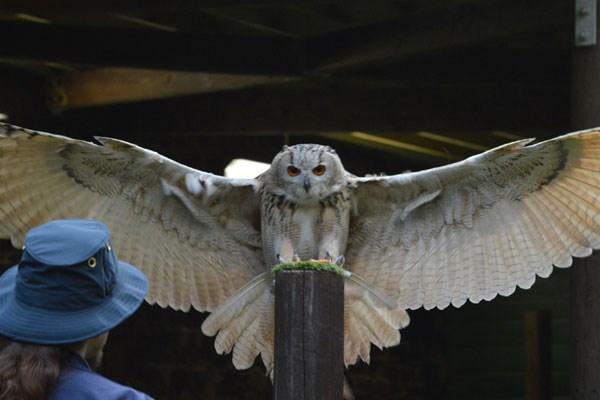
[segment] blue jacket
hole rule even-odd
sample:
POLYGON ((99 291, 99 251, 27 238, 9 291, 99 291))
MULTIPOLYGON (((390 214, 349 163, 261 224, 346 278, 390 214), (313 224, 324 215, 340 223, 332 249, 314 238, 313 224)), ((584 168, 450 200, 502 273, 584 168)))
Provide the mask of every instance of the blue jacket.
POLYGON ((66 368, 64 368, 57 384, 52 391, 50 396, 50 400, 153 400, 148 395, 112 381, 94 372, 86 361, 81 357, 74 355, 68 362, 66 368))

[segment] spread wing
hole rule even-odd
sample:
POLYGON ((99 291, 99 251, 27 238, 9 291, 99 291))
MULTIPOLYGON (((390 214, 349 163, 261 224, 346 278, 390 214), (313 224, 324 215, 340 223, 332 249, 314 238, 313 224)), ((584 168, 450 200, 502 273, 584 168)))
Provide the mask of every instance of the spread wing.
POLYGON ((57 218, 93 218, 105 222, 111 230, 111 241, 119 258, 143 270, 149 278, 148 302, 188 311, 191 306, 201 311, 211 311, 264 269, 261 250, 259 211, 255 180, 236 180, 194 170, 145 149, 115 139, 99 138, 101 145, 23 129, 3 124, 0 128, 0 237, 11 239, 13 245, 21 247, 24 236, 31 227, 57 218))
POLYGON ((459 307, 468 299, 474 303, 513 293, 516 287, 530 288, 537 276, 548 277, 554 266, 569 267, 573 257, 585 257, 600 246, 600 130, 591 130, 566 135, 528 147, 529 139, 497 148, 455 164, 421 172, 385 177, 356 178, 356 214, 351 224, 346 266, 391 297, 399 300, 399 306, 405 308, 445 308, 450 304, 459 307))

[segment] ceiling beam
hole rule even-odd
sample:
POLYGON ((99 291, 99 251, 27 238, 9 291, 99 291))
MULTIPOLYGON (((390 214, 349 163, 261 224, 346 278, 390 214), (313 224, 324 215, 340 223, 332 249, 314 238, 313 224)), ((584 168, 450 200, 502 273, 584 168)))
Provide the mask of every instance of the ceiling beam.
POLYGON ((142 101, 229 90, 236 90, 263 85, 279 84, 289 82, 295 79, 290 77, 229 74, 155 70, 124 68, 102 68, 68 73, 59 76, 50 80, 48 87, 49 106, 55 111, 62 111, 73 108, 96 106, 110 104, 142 101))
POLYGON ((545 132, 556 134, 565 132, 569 126, 568 87, 515 87, 506 85, 458 86, 454 85, 408 86, 391 87, 346 80, 328 83, 305 81, 249 89, 117 105, 69 110, 51 121, 36 121, 33 114, 26 125, 49 124, 48 129, 55 129, 52 125, 93 134, 116 134, 120 132, 147 132, 189 135, 219 133, 286 133, 350 132, 354 131, 395 133, 425 131, 444 133, 453 132, 504 130, 529 136, 545 132))
MULTIPOLYGON (((554 28, 569 33, 573 18, 570 3, 560 0, 488 0, 457 5, 450 7, 350 29, 301 38, 271 35, 244 36, 163 31, 156 29, 131 29, 16 22, 0 22, 0 36, 20 39, 6 41, 0 48, 0 58, 106 66, 132 67, 248 74, 302 75, 308 72, 334 72, 440 52, 554 28)), ((546 35, 541 35, 540 42, 545 40, 546 35)), ((544 47, 552 44, 543 41, 544 47)))
MULTIPOLYGON (((72 0, 3 0, 0 4, 0 12, 20 12, 43 13, 50 12, 54 13, 71 12, 132 12, 141 10, 158 9, 164 9, 165 5, 164 0, 133 0, 123 1, 111 0, 107 1, 99 0, 88 0, 84 1, 72 0)), ((245 6, 279 4, 279 2, 272 0, 179 0, 172 6, 184 9, 190 9, 207 7, 238 6, 245 6)), ((322 3, 330 3, 332 0, 309 0, 309 3, 319 4, 322 3)))
POLYGON ((53 24, 2 22, 0 26, 0 37, 19 39, 5 41, 0 48, 0 59, 15 59, 42 62, 71 63, 87 65, 131 67, 232 73, 293 75, 304 72, 304 55, 302 49, 294 39, 282 37, 257 37, 211 34, 196 34, 144 29, 105 28, 90 26, 64 26, 53 24))
MULTIPOLYGON (((571 32, 568 28, 573 22, 573 6, 571 2, 559 0, 498 0, 473 2, 456 7, 416 16, 409 15, 383 23, 379 22, 371 25, 314 36, 307 39, 306 46, 309 50, 308 69, 324 72, 329 72, 358 67, 393 59, 399 59, 425 55, 450 49, 462 48, 546 29, 550 27, 563 28, 571 32)), ((548 45, 541 36, 540 40, 544 45, 548 45)))

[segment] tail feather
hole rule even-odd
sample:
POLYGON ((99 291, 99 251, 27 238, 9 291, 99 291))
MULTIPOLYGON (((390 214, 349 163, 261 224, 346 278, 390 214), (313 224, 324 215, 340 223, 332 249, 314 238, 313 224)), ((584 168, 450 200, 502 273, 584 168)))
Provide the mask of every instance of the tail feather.
MULTIPOLYGON (((208 336, 218 335, 215 341, 215 348, 218 354, 230 353, 233 349, 233 364, 238 369, 246 369, 250 367, 258 355, 262 353, 263 361, 272 360, 273 346, 273 337, 262 337, 266 334, 269 335, 269 330, 264 328, 265 311, 272 320, 274 313, 270 310, 265 310, 265 304, 273 304, 271 286, 271 275, 266 272, 259 275, 250 281, 206 318, 201 327, 203 333, 208 336)), ((269 371, 272 367, 272 361, 264 363, 269 371)))
MULTIPOLYGON (((252 365, 256 357, 260 354, 268 375, 272 375, 274 362, 274 313, 275 301, 270 273, 265 272, 249 282, 211 314, 204 322, 202 326, 203 333, 209 336, 217 335, 215 342, 215 349, 219 354, 233 352, 233 364, 238 369, 247 369, 252 365)), ((369 363, 371 343, 380 348, 396 345, 400 342, 400 334, 399 330, 407 326, 410 320, 406 311, 399 308, 394 301, 357 275, 352 275, 345 283, 344 338, 344 361, 346 366, 356 363, 360 359, 369 363)))
POLYGON ((362 279, 352 274, 352 278, 347 281, 345 288, 344 348, 344 361, 346 366, 356 363, 360 359, 368 363, 370 359, 370 343, 374 344, 380 348, 397 345, 400 341, 400 329, 408 326, 410 319, 406 311, 393 304, 392 300, 362 279))

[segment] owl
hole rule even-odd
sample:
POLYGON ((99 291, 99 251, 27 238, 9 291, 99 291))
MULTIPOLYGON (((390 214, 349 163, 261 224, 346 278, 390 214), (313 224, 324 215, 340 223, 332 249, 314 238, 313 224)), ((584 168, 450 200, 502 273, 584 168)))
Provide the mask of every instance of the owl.
POLYGON ((275 158, 270 169, 257 178, 260 184, 259 192, 261 215, 261 230, 263 257, 266 264, 272 266, 282 261, 296 259, 300 260, 321 259, 337 260, 345 254, 349 226, 351 203, 350 175, 344 169, 341 161, 333 149, 327 146, 306 144, 289 147, 285 146, 275 158))
POLYGON ((344 284, 344 358, 346 365, 369 360, 371 344, 382 348, 400 343, 400 329, 409 324, 408 309, 456 307, 512 294, 517 287, 530 288, 537 276, 548 277, 554 267, 569 267, 573 257, 584 257, 600 247, 600 130, 577 132, 532 145, 528 139, 514 142, 450 165, 423 171, 386 176, 358 177, 346 171, 339 157, 331 147, 309 144, 284 147, 266 172, 254 179, 233 179, 189 168, 156 153, 119 140, 99 137, 97 144, 1 124, 0 129, 0 237, 9 238, 14 246, 22 246, 24 235, 32 227, 57 218, 95 218, 111 227, 113 244, 121 259, 145 271, 150 283, 147 302, 184 311, 193 309, 210 312, 202 326, 203 333, 215 337, 215 347, 218 353, 233 353, 233 363, 238 370, 250 367, 259 355, 268 371, 273 368, 274 298, 270 268, 281 261, 323 259, 342 264, 351 274, 344 284))

